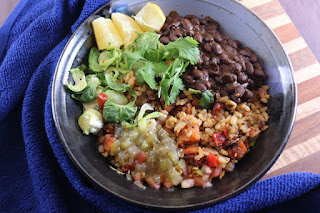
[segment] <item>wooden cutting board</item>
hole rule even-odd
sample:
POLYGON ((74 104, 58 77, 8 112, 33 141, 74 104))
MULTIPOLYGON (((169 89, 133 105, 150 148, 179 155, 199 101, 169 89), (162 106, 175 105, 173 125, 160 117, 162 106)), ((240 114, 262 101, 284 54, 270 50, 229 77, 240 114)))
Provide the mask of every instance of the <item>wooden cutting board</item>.
POLYGON ((283 44, 285 50, 289 56, 293 66, 298 87, 298 106, 297 115, 294 127, 289 140, 284 150, 274 165, 263 178, 263 179, 291 172, 309 172, 320 173, 320 65, 316 58, 311 51, 307 44, 293 24, 290 18, 277 0, 240 0, 238 1, 252 10, 263 19, 268 26, 273 30, 283 44))

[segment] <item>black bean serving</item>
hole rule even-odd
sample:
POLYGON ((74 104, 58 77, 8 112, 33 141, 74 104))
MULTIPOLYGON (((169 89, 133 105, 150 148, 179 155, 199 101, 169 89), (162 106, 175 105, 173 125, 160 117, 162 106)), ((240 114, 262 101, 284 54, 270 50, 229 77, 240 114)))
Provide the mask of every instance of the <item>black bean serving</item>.
POLYGON ((188 15, 182 18, 176 11, 172 11, 167 18, 165 23, 159 34, 161 35, 160 40, 164 45, 171 41, 175 41, 180 37, 191 36, 199 43, 198 47, 200 51, 200 58, 198 64, 194 65, 189 65, 186 72, 182 74, 182 79, 187 88, 191 88, 203 91, 210 90, 214 93, 219 92, 221 96, 228 95, 230 99, 238 103, 242 101, 254 101, 254 92, 262 85, 262 81, 267 79, 268 77, 258 59, 257 55, 249 47, 242 47, 240 41, 231 39, 227 36, 218 31, 220 24, 208 16, 201 19, 193 15, 188 15))

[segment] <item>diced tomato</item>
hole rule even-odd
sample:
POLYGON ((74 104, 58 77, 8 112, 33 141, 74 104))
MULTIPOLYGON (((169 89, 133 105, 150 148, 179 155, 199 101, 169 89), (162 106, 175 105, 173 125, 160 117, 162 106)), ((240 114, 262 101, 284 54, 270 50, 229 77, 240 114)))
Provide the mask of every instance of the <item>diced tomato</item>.
POLYGON ((135 156, 135 158, 138 162, 139 163, 144 163, 145 162, 147 158, 145 154, 142 152, 139 153, 139 154, 135 156))
POLYGON ((131 167, 129 164, 128 164, 121 166, 119 169, 120 171, 125 173, 129 171, 131 167))
POLYGON ((224 134, 220 133, 214 133, 213 136, 214 141, 217 147, 220 147, 226 140, 226 136, 225 138, 224 134))
POLYGON ((155 189, 159 189, 161 186, 161 184, 155 181, 153 177, 151 176, 147 176, 145 179, 148 184, 155 189))
POLYGON ((224 127, 224 131, 223 132, 225 137, 227 138, 228 134, 228 132, 227 127, 224 127))
POLYGON ((135 181, 141 181, 142 180, 142 176, 140 172, 138 172, 133 176, 135 177, 133 177, 135 181))
POLYGON ((255 134, 254 133, 257 131, 255 129, 251 129, 249 132, 250 137, 251 136, 255 134))
POLYGON ((200 105, 200 101, 196 99, 193 99, 192 101, 192 105, 196 107, 197 109, 200 105))
POLYGON ((219 162, 217 156, 215 156, 211 151, 207 157, 208 166, 214 168, 216 168, 219 164, 219 162))
POLYGON ((98 96, 98 101, 99 109, 101 109, 102 111, 104 104, 108 99, 107 95, 103 93, 99 93, 98 96))
POLYGON ((198 147, 196 146, 191 146, 193 147, 188 147, 183 150, 183 152, 185 155, 190 154, 194 154, 198 153, 198 147))
POLYGON ((217 115, 219 111, 223 108, 223 105, 222 104, 217 102, 216 104, 215 102, 215 104, 211 113, 213 114, 211 115, 217 115))
POLYGON ((104 144, 104 149, 108 151, 112 150, 111 149, 111 144, 117 139, 111 134, 106 134, 105 137, 104 142, 103 146, 104 144))

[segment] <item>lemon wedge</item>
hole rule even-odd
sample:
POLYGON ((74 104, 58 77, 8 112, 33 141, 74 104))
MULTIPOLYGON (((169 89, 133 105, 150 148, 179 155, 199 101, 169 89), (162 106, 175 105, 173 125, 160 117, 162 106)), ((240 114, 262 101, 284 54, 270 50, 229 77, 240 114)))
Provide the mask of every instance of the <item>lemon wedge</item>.
POLYGON ((94 20, 92 23, 93 30, 98 48, 99 50, 117 48, 124 44, 124 43, 119 33, 113 23, 111 19, 107 19, 102 17, 99 18, 94 20))
POLYGON ((115 26, 119 32, 124 42, 125 46, 129 45, 129 44, 133 43, 138 36, 139 33, 143 33, 143 32, 134 19, 129 16, 126 15, 121 13, 112 13, 111 18, 115 26))
POLYGON ((136 21, 141 28, 141 29, 145 31, 145 32, 151 30, 159 31, 161 29, 165 22, 166 18, 163 12, 159 6, 155 4, 148 2, 136 15, 135 17, 134 17, 136 21))

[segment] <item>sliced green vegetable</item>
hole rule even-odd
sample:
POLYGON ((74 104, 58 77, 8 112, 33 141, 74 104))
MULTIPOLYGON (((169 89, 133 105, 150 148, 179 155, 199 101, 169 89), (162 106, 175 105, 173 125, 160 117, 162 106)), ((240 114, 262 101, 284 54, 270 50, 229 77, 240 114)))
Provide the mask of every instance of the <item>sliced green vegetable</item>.
POLYGON ((79 118, 78 123, 84 134, 87 135, 90 133, 95 133, 99 131, 103 126, 103 119, 101 113, 93 109, 87 109, 79 118))
POLYGON ((88 86, 80 93, 75 93, 71 95, 71 97, 77 100, 78 100, 83 103, 88 103, 92 101, 97 97, 96 92, 96 87, 94 85, 90 85, 88 86))
POLYGON ((252 148, 254 146, 256 141, 250 141, 250 143, 249 143, 252 148))
POLYGON ((74 68, 70 70, 71 75, 72 73, 73 82, 74 80, 74 85, 70 82, 69 81, 67 85, 70 90, 74 92, 80 92, 86 88, 87 86, 87 84, 84 72, 81 70, 77 68, 74 68))
POLYGON ((98 62, 99 66, 105 70, 106 69, 110 66, 110 65, 115 64, 116 61, 120 55, 118 51, 115 49, 111 49, 113 50, 106 50, 100 53, 99 57, 98 58, 98 62))
POLYGON ((127 121, 134 117, 135 113, 136 115, 137 108, 138 107, 134 106, 134 102, 130 102, 129 104, 125 105, 120 105, 115 103, 110 99, 108 99, 105 103, 103 109, 103 117, 104 117, 106 121, 110 122, 119 123, 123 121, 127 121))
POLYGON ((88 74, 90 75, 86 75, 86 80, 88 85, 91 85, 97 87, 101 85, 101 83, 98 77, 96 76, 98 75, 92 74, 88 74))
POLYGON ((189 87, 188 92, 190 92, 192 94, 198 94, 202 92, 199 90, 197 90, 190 88, 189 87))
POLYGON ((96 72, 102 72, 103 70, 103 68, 99 65, 98 60, 99 54, 100 56, 100 52, 96 47, 92 47, 89 54, 88 60, 90 69, 96 72))
POLYGON ((103 93, 107 95, 108 99, 110 99, 115 103, 121 105, 126 105, 128 102, 128 100, 125 95, 116 91, 112 90, 107 90, 103 93))
POLYGON ((203 106, 201 107, 209 105, 212 101, 213 100, 213 96, 211 92, 211 91, 208 90, 206 91, 202 94, 202 96, 200 100, 200 106, 203 106))

